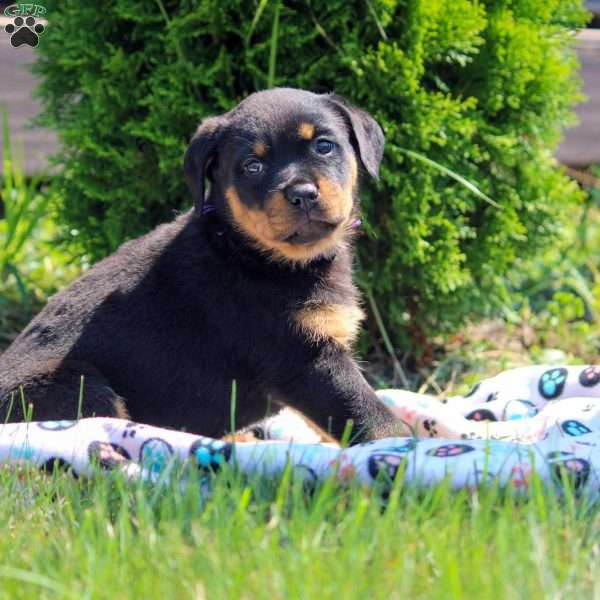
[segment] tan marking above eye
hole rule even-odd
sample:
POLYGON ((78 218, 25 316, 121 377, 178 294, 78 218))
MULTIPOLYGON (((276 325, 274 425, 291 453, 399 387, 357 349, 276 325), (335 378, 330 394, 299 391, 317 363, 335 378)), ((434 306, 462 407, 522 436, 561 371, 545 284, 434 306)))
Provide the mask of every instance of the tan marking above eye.
POLYGON ((298 129, 298 133, 301 138, 307 140, 312 140, 315 134, 315 127, 313 124, 306 122, 302 122, 298 129))
POLYGON ((267 145, 262 142, 258 142, 253 145, 253 151, 255 155, 261 158, 264 158, 267 154, 267 145))
POLYGON ((318 304, 300 309, 293 317, 294 323, 310 342, 315 342, 332 339, 345 348, 349 348, 359 332, 360 324, 364 317, 363 311, 357 305, 330 304, 318 304))

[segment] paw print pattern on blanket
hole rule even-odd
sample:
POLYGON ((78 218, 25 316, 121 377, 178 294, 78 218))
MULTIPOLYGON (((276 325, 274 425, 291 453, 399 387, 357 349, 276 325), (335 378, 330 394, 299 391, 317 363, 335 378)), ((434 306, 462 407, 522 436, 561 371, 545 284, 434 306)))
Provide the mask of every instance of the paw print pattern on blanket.
POLYGON ((566 368, 560 367, 553 368, 543 373, 539 381, 538 389, 543 398, 548 399, 548 400, 557 398, 562 392, 564 388, 568 372, 566 368))
POLYGON ((49 473, 53 473, 56 471, 61 472, 65 472, 70 471, 76 476, 75 472, 71 464, 62 458, 60 457, 51 457, 40 465, 40 469, 44 472, 49 473))
POLYGON ((128 452, 121 446, 117 444, 100 441, 92 441, 88 447, 88 455, 91 461, 96 461, 102 469, 113 469, 124 464, 124 461, 128 460, 131 458, 128 452))
POLYGON ((369 457, 367 466, 369 474, 373 480, 377 479, 379 473, 385 473, 385 478, 393 481, 401 464, 404 462, 407 454, 415 450, 417 446, 417 440, 412 438, 407 438, 405 443, 387 447, 380 448, 369 457))
POLYGON ((406 456, 417 448, 418 439, 414 438, 407 438, 404 443, 392 446, 380 448, 368 458, 368 471, 373 480, 377 479, 379 473, 384 472, 389 480, 393 481, 401 464, 405 461, 406 456))
POLYGON ((173 447, 166 441, 156 436, 145 441, 140 448, 139 457, 139 461, 142 467, 146 469, 153 474, 158 474, 162 472, 170 459, 173 455, 173 447))
POLYGON ((469 445, 465 444, 445 444, 429 450, 427 452, 428 456, 433 456, 439 458, 452 458, 475 450, 475 448, 469 445))
MULTIPOLYGON (((210 493, 213 478, 206 475, 229 462, 243 475, 280 476, 288 465, 311 485, 335 476, 344 483, 353 480, 369 485, 383 473, 387 482, 402 474, 403 486, 418 485, 429 486, 450 478, 454 489, 471 488, 485 482, 496 482, 510 493, 521 495, 530 492, 530 478, 537 473, 545 485, 561 494, 561 487, 575 485, 578 493, 600 501, 600 392, 600 367, 538 365, 510 370, 483 381, 474 396, 449 398, 445 405, 434 397, 400 390, 384 390, 382 396, 399 420, 406 416, 423 437, 400 437, 377 440, 343 449, 331 444, 312 443, 297 437, 293 422, 287 420, 285 436, 293 436, 296 441, 235 443, 235 462, 233 445, 221 440, 110 418, 88 418, 75 421, 57 421, 0 424, 0 464, 19 465, 25 461, 43 469, 63 465, 79 478, 93 474, 99 468, 117 468, 129 478, 153 482, 182 476, 186 480, 187 470, 165 469, 170 458, 190 459, 203 475, 198 478, 201 493, 210 493), (475 421, 493 415, 497 420, 475 421), (531 461, 531 455, 540 455, 541 460, 531 461), (495 394, 494 401, 485 401, 495 394)), ((390 488, 384 486, 378 489, 384 499, 390 488)))
POLYGON ((477 409, 466 415, 466 419, 470 420, 479 421, 497 421, 496 417, 492 411, 485 409, 477 409))
POLYGON ((579 382, 582 386, 587 387, 592 387, 597 385, 600 381, 600 367, 596 366, 589 366, 583 370, 579 376, 579 382))
POLYGON ((203 438, 195 441, 192 445, 189 453, 196 461, 199 469, 205 471, 217 471, 226 463, 230 460, 232 449, 232 444, 218 440, 213 440, 209 438, 203 438))
POLYGON ((378 476, 383 472, 385 480, 394 481, 401 464, 405 462, 405 458, 402 454, 390 453, 382 453, 380 454, 374 454, 369 457, 368 464, 368 470, 370 475, 373 480, 377 480, 378 476))
POLYGON ((579 436, 591 433, 591 429, 584 424, 576 420, 572 419, 567 420, 563 421, 561 426, 564 432, 571 436, 579 436))
POLYGON ((438 432, 436 428, 436 421, 432 419, 425 419, 423 422, 423 426, 426 431, 427 431, 429 436, 433 438, 437 436, 438 432))
POLYGON ((590 462, 582 458, 576 458, 575 457, 560 461, 552 464, 552 475, 559 484, 572 483, 574 491, 579 491, 587 482, 589 478, 591 469, 590 462))

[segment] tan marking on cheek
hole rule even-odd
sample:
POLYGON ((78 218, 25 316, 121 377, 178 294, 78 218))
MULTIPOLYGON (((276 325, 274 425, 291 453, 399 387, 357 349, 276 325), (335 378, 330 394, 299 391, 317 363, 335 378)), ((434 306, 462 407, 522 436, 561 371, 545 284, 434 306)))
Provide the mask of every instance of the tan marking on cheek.
POLYGON ((279 192, 270 196, 266 203, 265 210, 249 208, 242 202, 234 186, 230 186, 225 191, 225 197, 228 203, 235 227, 247 235, 258 249, 266 252, 276 260, 303 263, 307 263, 317 257, 328 253, 339 243, 343 235, 343 228, 339 228, 331 235, 312 244, 306 245, 291 244, 280 240, 293 232, 296 221, 283 195, 279 192))
POLYGON ((278 243, 278 241, 290 235, 296 223, 296 216, 290 207, 282 192, 276 192, 268 196, 265 206, 264 213, 265 211, 269 224, 268 239, 269 248, 274 248, 278 243))
POLYGON ((310 342, 315 342, 332 339, 345 348, 349 348, 357 336, 364 313, 358 306, 337 304, 323 304, 303 308, 294 315, 294 322, 301 332, 307 337, 310 342))
POLYGON ((307 122, 302 122, 298 129, 298 133, 301 138, 307 140, 312 140, 315 134, 315 129, 314 125, 307 122))
POLYGON ((260 142, 253 144, 253 151, 255 155, 261 158, 264 158, 267 154, 267 147, 264 143, 260 142))
POLYGON ((309 245, 299 245, 280 241, 292 233, 297 223, 297 212, 291 209, 289 204, 281 192, 276 192, 267 200, 265 211, 268 216, 270 226, 269 239, 260 240, 263 246, 272 251, 276 257, 297 262, 308 262, 317 256, 326 252, 336 244, 339 236, 333 235, 309 245))
POLYGON ((268 216, 259 210, 252 209, 243 204, 234 186, 231 186, 226 189, 225 194, 235 225, 244 232, 255 239, 260 238, 265 236, 268 229, 268 216))
POLYGON ((352 190, 352 186, 345 186, 324 177, 320 177, 317 181, 320 192, 320 202, 323 212, 329 217, 335 220, 340 219, 347 219, 350 215, 353 205, 352 190))

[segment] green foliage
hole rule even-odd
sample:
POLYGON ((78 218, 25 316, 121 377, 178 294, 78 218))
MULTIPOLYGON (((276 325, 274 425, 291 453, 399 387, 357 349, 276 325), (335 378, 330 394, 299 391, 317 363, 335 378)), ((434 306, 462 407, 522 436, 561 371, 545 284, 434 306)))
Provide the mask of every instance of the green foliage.
MULTIPOLYGON (((600 314, 600 196, 598 187, 591 187, 584 201, 579 208, 571 212, 571 223, 565 232, 565 244, 561 247, 551 247, 534 260, 520 266, 508 278, 509 287, 513 290, 514 310, 506 312, 507 321, 518 326, 525 324, 535 331, 535 346, 560 348, 569 351, 583 361, 593 362, 597 360, 600 338, 597 325, 600 314)), ((600 173, 597 166, 590 175, 596 186, 599 181, 593 176, 600 173)))
POLYGON ((37 52, 45 123, 58 129, 64 147, 57 159, 64 169, 60 178, 61 215, 74 243, 94 260, 113 250, 125 239, 139 235, 191 203, 181 175, 182 154, 199 119, 229 109, 248 94, 272 84, 338 92, 374 114, 386 131, 387 145, 380 184, 366 189, 364 207, 367 234, 360 243, 361 282, 373 291, 395 346, 404 349, 430 335, 453 331, 469 316, 483 316, 511 302, 503 276, 520 260, 536 255, 543 247, 556 244, 580 193, 553 163, 552 152, 562 127, 572 119, 571 107, 579 97, 571 30, 586 21, 580 0, 335 0, 319 3, 308 0, 171 0, 111 0, 98 5, 68 0, 48 6, 50 23, 37 52))
POLYGON ((0 351, 9 343, 32 315, 40 302, 79 272, 79 267, 71 263, 70 257, 60 250, 59 235, 52 210, 53 200, 41 176, 28 179, 24 176, 21 159, 15 152, 10 140, 7 116, 4 112, 2 127, 3 160, 0 190, 0 351))
POLYGON ((14 278, 14 282, 20 293, 23 302, 30 300, 18 265, 23 262, 23 253, 25 245, 31 237, 47 209, 48 196, 40 193, 37 188, 40 180, 34 179, 26 183, 20 163, 14 160, 10 139, 7 114, 3 113, 3 166, 1 196, 2 200, 3 216, 0 220, 0 286, 6 286, 10 277, 14 278))
POLYGON ((300 478, 243 478, 230 471, 220 473, 213 479, 213 494, 202 498, 196 477, 183 486, 176 480, 152 487, 127 480, 124 473, 103 471, 79 480, 60 472, 48 477, 24 465, 0 469, 0 550, 3 556, 0 574, 3 597, 13 599, 74 599, 238 599, 374 600, 433 599, 540 600, 546 598, 594 598, 600 584, 598 549, 600 522, 598 506, 576 497, 570 486, 560 499, 555 489, 542 487, 538 479, 532 476, 528 502, 492 485, 453 493, 449 481, 422 491, 411 485, 403 486, 400 476, 383 511, 380 496, 367 488, 330 479, 308 495, 300 478))

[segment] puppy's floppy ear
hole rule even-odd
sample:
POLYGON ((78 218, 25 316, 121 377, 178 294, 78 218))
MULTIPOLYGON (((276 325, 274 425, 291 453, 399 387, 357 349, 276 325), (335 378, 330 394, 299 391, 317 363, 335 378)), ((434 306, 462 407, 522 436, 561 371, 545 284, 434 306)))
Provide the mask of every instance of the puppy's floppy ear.
POLYGON ((342 97, 335 94, 329 94, 324 97, 344 118, 351 131, 351 140, 357 154, 368 173, 377 180, 379 174, 379 168, 383 155, 385 140, 384 134, 378 123, 370 114, 351 105, 342 97))
POLYGON ((204 207, 205 195, 205 181, 210 163, 215 157, 224 122, 223 117, 211 117, 203 120, 191 141, 184 158, 184 173, 193 196, 195 211, 197 215, 201 214, 204 207))

